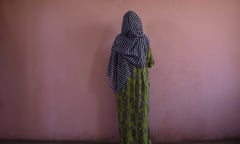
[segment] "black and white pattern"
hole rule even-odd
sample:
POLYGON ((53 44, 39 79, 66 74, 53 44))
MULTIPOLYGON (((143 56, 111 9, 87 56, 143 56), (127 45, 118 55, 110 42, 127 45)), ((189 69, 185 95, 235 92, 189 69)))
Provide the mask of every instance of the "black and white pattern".
POLYGON ((110 58, 108 67, 107 74, 110 78, 110 85, 113 90, 117 93, 121 90, 122 86, 126 83, 129 77, 133 72, 134 68, 138 67, 142 68, 144 67, 146 63, 146 59, 149 46, 149 41, 146 35, 143 33, 141 20, 140 19, 137 14, 133 11, 129 11, 124 15, 123 19, 122 28, 121 32, 116 38, 113 44, 110 58))

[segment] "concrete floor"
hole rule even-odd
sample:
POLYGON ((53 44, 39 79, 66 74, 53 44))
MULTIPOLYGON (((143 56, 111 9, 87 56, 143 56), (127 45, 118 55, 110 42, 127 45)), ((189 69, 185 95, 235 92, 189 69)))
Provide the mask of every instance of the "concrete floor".
MULTIPOLYGON (((95 142, 80 142, 64 141, 57 142, 41 141, 24 141, 8 140, 0 140, 0 144, 119 144, 117 143, 111 143, 95 142)), ((218 141, 202 142, 168 142, 152 143, 155 144, 240 144, 240 140, 231 140, 227 141, 218 141)))

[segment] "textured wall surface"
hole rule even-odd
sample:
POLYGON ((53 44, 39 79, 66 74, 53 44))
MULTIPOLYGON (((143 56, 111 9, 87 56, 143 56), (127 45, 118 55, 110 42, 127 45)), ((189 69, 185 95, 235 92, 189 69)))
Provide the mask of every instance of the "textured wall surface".
POLYGON ((120 31, 122 16, 126 11, 131 9, 136 11, 142 19, 145 32, 151 40, 151 45, 156 64, 150 71, 150 124, 152 141, 204 140, 240 137, 240 46, 239 42, 240 14, 240 0, 161 0, 66 0, 0 0, 0 138, 34 139, 49 140, 95 140, 118 141, 118 127, 115 98, 109 86, 108 79, 105 74, 111 47, 114 38, 120 31))

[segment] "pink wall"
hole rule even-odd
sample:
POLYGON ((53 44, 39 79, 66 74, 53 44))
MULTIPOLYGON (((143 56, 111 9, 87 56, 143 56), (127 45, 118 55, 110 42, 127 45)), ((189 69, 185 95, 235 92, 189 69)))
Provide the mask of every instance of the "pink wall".
POLYGON ((150 37, 151 41, 153 54, 156 62, 155 67, 150 70, 150 122, 152 141, 204 140, 240 137, 240 51, 239 47, 240 1, 236 0, 154 0, 150 1, 138 0, 87 0, 83 1, 79 0, 1 0, 0 5, 0 114, 0 138, 59 140, 97 140, 118 141, 118 130, 115 98, 108 84, 108 79, 105 74, 111 47, 115 35, 119 33, 122 15, 129 9, 133 9, 141 16, 146 34, 150 37))

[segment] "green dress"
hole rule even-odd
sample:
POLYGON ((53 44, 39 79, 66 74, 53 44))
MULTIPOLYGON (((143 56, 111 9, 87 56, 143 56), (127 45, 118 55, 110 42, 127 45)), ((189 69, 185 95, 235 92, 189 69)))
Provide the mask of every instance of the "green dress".
POLYGON ((148 68, 152 67, 154 63, 154 60, 152 56, 151 50, 149 47, 147 58, 147 63, 145 67, 143 68, 135 68, 134 71, 133 75, 130 76, 127 82, 123 87, 119 93, 116 93, 117 100, 118 120, 119 124, 120 144, 151 144, 149 126, 149 120, 148 116, 149 112, 149 87, 148 68))

